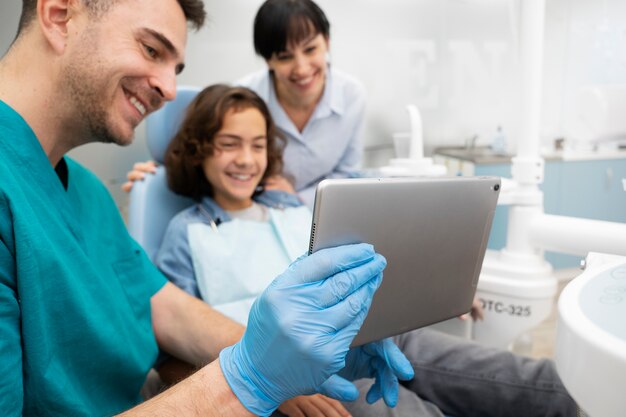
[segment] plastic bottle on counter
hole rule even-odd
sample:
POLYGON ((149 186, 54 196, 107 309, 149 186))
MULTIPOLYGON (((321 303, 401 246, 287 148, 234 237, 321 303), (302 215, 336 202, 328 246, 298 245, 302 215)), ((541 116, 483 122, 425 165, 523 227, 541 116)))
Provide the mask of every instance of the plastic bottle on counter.
POLYGON ((492 142, 490 146, 492 150, 495 154, 502 155, 507 154, 507 144, 506 137, 503 131, 501 126, 498 126, 496 133, 493 138, 492 142))

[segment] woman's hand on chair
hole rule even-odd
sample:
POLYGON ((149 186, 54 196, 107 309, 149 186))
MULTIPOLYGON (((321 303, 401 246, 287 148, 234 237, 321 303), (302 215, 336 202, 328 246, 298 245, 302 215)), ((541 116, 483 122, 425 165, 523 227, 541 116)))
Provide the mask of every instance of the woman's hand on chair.
POLYGON ((275 190, 287 192, 292 194, 296 193, 293 185, 286 177, 279 175, 274 175, 274 176, 267 178, 264 183, 264 188, 267 190, 275 190))
POLYGON ((156 172, 157 163, 153 161, 147 161, 145 162, 139 162, 134 164, 132 169, 127 175, 128 181, 124 183, 121 187, 124 192, 130 192, 132 188, 135 181, 139 181, 144 179, 146 173, 155 174, 156 172))

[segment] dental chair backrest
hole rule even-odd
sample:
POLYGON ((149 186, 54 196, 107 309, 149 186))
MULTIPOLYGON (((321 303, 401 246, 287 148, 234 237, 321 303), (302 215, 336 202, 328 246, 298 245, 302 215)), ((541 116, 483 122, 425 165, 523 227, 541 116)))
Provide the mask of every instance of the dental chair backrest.
POLYGON ((130 194, 128 220, 128 230, 132 237, 143 247, 150 259, 154 261, 164 234, 171 218, 180 211, 194 203, 191 199, 180 196, 170 191, 167 185, 167 176, 163 164, 165 153, 170 142, 176 133, 181 123, 188 105, 199 92, 201 88, 180 86, 177 90, 176 100, 167 103, 159 110, 147 117, 146 122, 146 139, 149 150, 153 159, 160 164, 155 175, 147 175, 144 180, 135 182, 130 194))

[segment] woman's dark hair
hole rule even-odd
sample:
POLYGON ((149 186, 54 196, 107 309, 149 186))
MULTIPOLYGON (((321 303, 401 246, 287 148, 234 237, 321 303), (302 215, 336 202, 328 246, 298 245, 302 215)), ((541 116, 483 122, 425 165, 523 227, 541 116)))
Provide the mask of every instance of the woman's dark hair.
POLYGON ((314 35, 321 34, 328 39, 330 35, 330 25, 323 11, 317 4, 310 0, 266 0, 257 12, 254 22, 254 46, 257 54, 268 60, 276 53, 284 52, 289 44, 298 44, 314 35))
POLYGON ((281 173, 283 165, 282 157, 285 141, 278 133, 265 102, 255 93, 249 89, 242 87, 233 87, 222 84, 217 84, 206 88, 196 96, 187 109, 185 118, 178 132, 168 147, 165 157, 165 165, 167 169, 168 184, 171 190, 178 194, 190 197, 198 202, 205 196, 213 196, 213 188, 207 180, 202 166, 205 159, 215 152, 214 139, 215 135, 221 130, 226 113, 231 110, 238 112, 250 108, 257 109, 263 116, 266 122, 267 152, 267 167, 261 182, 267 178, 281 173))

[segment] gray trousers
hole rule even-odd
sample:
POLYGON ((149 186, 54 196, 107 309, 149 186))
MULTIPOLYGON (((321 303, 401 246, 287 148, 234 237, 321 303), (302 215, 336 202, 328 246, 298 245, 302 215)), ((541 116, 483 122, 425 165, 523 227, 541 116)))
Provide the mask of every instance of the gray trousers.
POLYGON ((373 380, 362 380, 356 382, 362 395, 356 402, 344 404, 354 417, 406 417, 439 417, 445 415, 460 417, 505 417, 509 416, 530 417, 577 416, 577 406, 562 384, 552 361, 545 359, 538 360, 516 355, 510 352, 485 346, 429 329, 422 329, 396 336, 394 340, 412 364, 415 371, 415 378, 400 385, 398 405, 394 408, 387 407, 382 400, 370 406, 364 398, 373 380))

